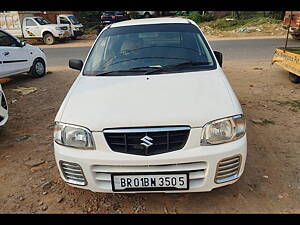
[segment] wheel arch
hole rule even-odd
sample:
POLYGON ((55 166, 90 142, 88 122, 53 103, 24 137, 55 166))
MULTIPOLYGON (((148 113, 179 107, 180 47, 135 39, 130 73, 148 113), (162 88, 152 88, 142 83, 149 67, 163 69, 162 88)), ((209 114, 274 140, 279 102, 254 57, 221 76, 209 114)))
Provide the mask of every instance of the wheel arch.
POLYGON ((44 30, 43 32, 42 30, 42 36, 43 38, 46 34, 50 34, 54 37, 55 37, 53 33, 52 32, 48 30, 44 30))
MULTIPOLYGON (((37 56, 37 58, 36 56, 32 62, 32 64, 28 73, 34 74, 33 73, 33 71, 34 65, 37 60, 41 60, 44 65, 44 70, 45 74, 43 76, 47 74, 47 64, 44 58, 43 58, 39 56, 37 56)), ((40 77, 42 77, 41 75, 40 77)))

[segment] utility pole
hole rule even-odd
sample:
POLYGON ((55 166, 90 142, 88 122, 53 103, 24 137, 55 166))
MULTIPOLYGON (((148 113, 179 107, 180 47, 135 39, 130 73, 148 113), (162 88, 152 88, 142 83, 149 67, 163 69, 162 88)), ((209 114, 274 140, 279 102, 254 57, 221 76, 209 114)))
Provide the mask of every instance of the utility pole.
POLYGON ((291 11, 289 23, 288 28, 286 40, 284 51, 284 53, 287 47, 289 33, 290 27, 291 22, 293 14, 292 15, 292 11, 291 11))

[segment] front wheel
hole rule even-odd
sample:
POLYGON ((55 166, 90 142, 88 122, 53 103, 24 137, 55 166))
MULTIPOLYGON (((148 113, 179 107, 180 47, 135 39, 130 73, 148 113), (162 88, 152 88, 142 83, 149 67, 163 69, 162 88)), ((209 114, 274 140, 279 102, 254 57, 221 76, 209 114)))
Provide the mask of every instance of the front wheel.
POLYGON ((54 36, 52 34, 48 33, 44 35, 43 40, 45 44, 50 45, 54 44, 55 40, 54 36))
POLYGON ((151 16, 149 12, 147 12, 144 14, 144 18, 150 18, 151 16))
POLYGON ((291 82, 296 83, 300 83, 300 76, 298 76, 294 74, 289 72, 289 78, 291 82))
POLYGON ((40 59, 35 59, 29 73, 34 77, 37 78, 43 77, 46 73, 46 68, 45 63, 42 59, 38 58, 40 59))

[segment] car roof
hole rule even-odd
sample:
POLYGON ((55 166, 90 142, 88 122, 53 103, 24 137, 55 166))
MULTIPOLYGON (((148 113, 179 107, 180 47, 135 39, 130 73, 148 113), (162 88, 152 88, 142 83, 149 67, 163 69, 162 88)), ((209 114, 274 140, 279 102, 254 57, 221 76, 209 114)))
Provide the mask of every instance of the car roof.
POLYGON ((160 18, 156 18, 138 19, 133 19, 120 22, 114 23, 110 26, 111 28, 115 27, 130 26, 138 25, 157 24, 162 24, 177 23, 188 24, 191 22, 187 19, 181 18, 175 17, 177 18, 171 17, 158 17, 160 18))

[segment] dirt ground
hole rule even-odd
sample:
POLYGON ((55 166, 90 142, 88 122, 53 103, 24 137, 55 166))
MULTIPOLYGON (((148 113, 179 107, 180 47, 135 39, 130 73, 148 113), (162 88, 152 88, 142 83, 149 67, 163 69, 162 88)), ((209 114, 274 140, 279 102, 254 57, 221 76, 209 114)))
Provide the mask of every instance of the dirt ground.
MULTIPOLYGON (((8 100, 9 114, 9 119, 6 125, 0 128, 0 178, 2 185, 0 185, 0 213, 131 213, 259 213, 300 213, 300 147, 300 108, 294 107, 288 104, 279 104, 285 101, 300 100, 300 85, 291 83, 288 78, 288 73, 269 62, 242 61, 238 63, 225 60, 223 69, 227 76, 239 99, 247 119, 248 153, 244 174, 236 183, 204 193, 172 194, 114 194, 96 193, 71 187, 60 178, 54 159, 52 139, 53 121, 58 110, 68 90, 79 73, 66 67, 48 67, 50 73, 40 79, 35 79, 23 74, 14 76, 12 80, 2 85, 8 100), (35 91, 27 95, 23 95, 14 91, 17 87, 35 87, 35 91)), ((88 44, 82 40, 82 44, 88 44)))

